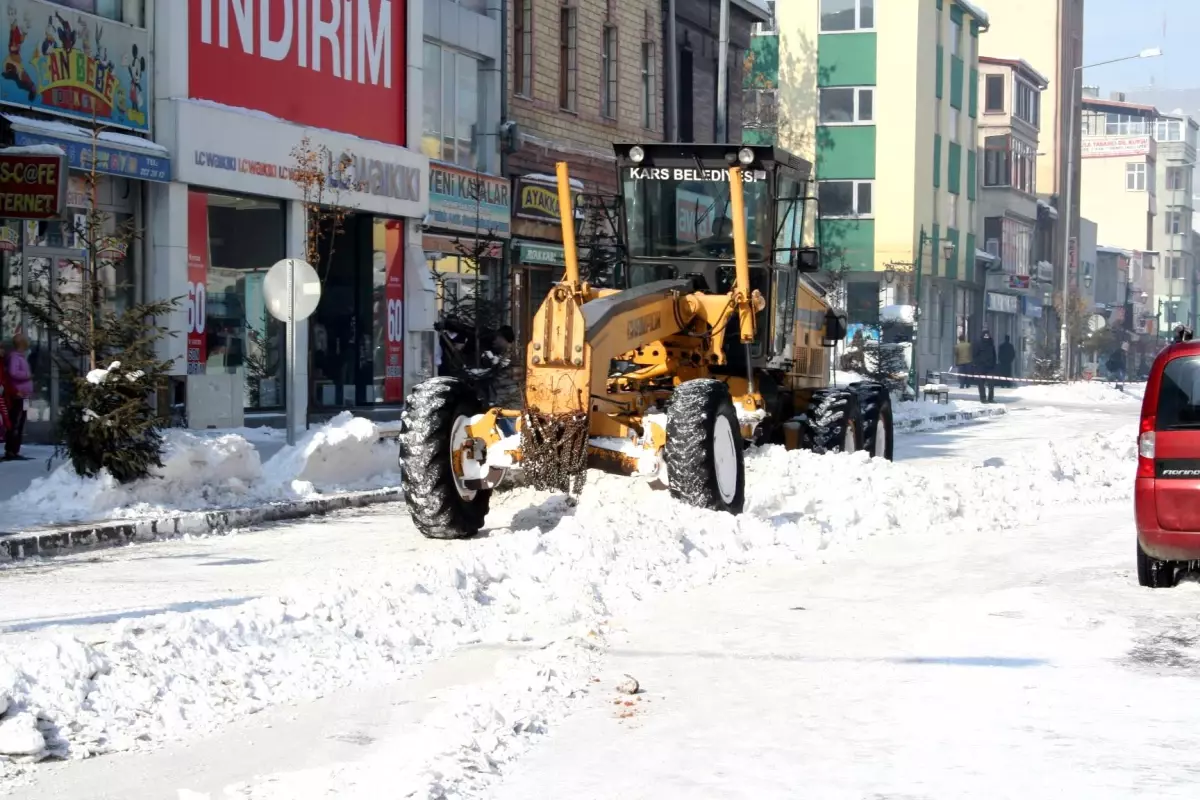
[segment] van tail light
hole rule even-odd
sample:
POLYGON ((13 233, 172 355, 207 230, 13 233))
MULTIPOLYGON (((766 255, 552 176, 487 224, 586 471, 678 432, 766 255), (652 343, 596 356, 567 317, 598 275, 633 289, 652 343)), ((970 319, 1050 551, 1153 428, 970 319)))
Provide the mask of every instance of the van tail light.
POLYGON ((1143 419, 1140 426, 1141 430, 1138 439, 1138 459, 1137 478, 1155 478, 1155 418, 1151 416, 1143 419))

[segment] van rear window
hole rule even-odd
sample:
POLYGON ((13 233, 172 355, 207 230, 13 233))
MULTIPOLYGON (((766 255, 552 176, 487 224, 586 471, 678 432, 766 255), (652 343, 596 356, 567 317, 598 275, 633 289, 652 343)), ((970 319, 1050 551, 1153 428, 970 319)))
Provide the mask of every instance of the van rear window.
POLYGON ((1175 359, 1167 363, 1163 371, 1156 416, 1156 426, 1158 430, 1168 430, 1174 428, 1200 428, 1200 356, 1190 356, 1175 359))

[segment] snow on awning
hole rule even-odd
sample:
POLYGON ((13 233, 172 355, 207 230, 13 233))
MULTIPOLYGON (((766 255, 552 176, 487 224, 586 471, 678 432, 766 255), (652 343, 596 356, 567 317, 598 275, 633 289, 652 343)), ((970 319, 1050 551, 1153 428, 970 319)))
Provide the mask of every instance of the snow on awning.
MULTIPOLYGON (((557 176, 539 173, 532 173, 519 176, 521 180, 545 184, 551 186, 557 186, 557 176)), ((569 181, 572 188, 583 190, 585 186, 581 180, 574 178, 570 178, 569 181)))
POLYGON ((95 136, 91 130, 62 121, 38 119, 10 113, 0 114, 13 130, 14 145, 26 147, 50 145, 59 148, 66 154, 68 166, 73 170, 91 170, 94 151, 96 172, 129 178, 165 182, 171 181, 171 162, 169 150, 160 144, 129 134, 101 130, 95 136))
POLYGON ((882 322, 906 324, 913 324, 915 320, 915 308, 911 305, 889 305, 883 307, 880 311, 880 318, 882 322))
POLYGON ((1000 259, 996 256, 984 250, 976 249, 975 254, 976 260, 982 260, 992 262, 998 262, 1000 259))

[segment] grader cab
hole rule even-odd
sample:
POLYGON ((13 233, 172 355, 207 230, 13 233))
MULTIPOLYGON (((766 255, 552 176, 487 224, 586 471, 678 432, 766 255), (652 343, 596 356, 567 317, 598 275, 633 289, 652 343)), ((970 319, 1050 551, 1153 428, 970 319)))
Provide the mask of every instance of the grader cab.
MULTIPOLYGON (((888 391, 873 382, 831 388, 830 348, 845 336, 844 319, 831 307, 818 280, 819 250, 804 245, 812 165, 777 148, 658 143, 615 145, 621 194, 607 206, 617 209, 607 234, 618 244, 600 259, 596 240, 587 242, 588 264, 604 267, 582 276, 574 214, 562 213, 566 271, 534 316, 526 352, 524 401, 521 408, 485 408, 469 384, 453 378, 434 378, 415 386, 407 401, 400 441, 404 496, 415 525, 429 538, 462 538, 482 529, 491 493, 510 470, 519 469, 536 489, 579 493, 588 466, 649 479, 689 505, 740 514, 745 496, 744 450, 754 443, 825 451, 869 450, 871 455, 891 459, 892 417, 888 391)), ((560 209, 575 208, 567 164, 557 166, 560 209)))

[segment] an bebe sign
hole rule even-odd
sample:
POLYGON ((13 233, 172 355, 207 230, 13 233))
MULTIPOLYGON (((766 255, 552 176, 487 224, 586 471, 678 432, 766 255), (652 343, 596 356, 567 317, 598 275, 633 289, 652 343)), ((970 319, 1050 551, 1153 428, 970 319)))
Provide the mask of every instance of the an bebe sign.
POLYGON ((405 145, 405 25, 407 0, 189 0, 189 97, 257 110, 294 122, 342 132, 390 144, 405 145))

